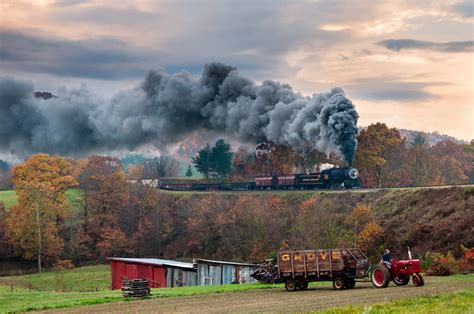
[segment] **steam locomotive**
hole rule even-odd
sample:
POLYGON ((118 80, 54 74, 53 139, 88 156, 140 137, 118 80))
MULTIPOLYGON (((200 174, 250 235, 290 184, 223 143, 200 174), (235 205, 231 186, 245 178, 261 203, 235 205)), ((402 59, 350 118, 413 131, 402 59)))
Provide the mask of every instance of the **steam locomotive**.
POLYGON ((162 181, 158 184, 158 188, 166 190, 179 190, 184 191, 188 190, 197 191, 234 191, 257 190, 299 190, 322 189, 350 189, 359 188, 361 184, 359 177, 359 173, 357 169, 350 167, 344 168, 332 168, 323 170, 319 173, 305 174, 278 175, 260 176, 254 177, 254 181, 248 182, 218 183, 193 183, 189 182, 181 183, 162 181))

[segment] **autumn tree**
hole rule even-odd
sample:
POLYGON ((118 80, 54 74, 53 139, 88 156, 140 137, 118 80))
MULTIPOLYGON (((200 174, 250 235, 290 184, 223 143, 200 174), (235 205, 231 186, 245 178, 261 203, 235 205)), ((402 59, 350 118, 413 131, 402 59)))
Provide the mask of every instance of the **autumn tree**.
POLYGON ((434 175, 430 170, 437 170, 433 167, 434 165, 433 159, 429 152, 429 145, 425 138, 419 133, 413 140, 410 144, 410 147, 408 157, 409 172, 411 179, 411 185, 416 186, 420 186, 430 184, 430 177, 434 175))
POLYGON ((168 156, 161 155, 161 156, 146 160, 144 164, 144 173, 143 177, 146 179, 155 179, 167 177, 176 177, 179 173, 179 163, 174 159, 168 156))
POLYGON ((2 256, 4 258, 9 258, 10 256, 9 248, 9 244, 6 238, 6 228, 5 219, 7 214, 4 203, 3 201, 0 201, 0 257, 1 255, 0 260, 2 260, 2 256))
POLYGON ((441 177, 442 184, 460 184, 468 182, 468 178, 463 171, 463 167, 462 163, 458 160, 451 156, 443 156, 439 162, 439 169, 441 177))
POLYGON ((463 149, 466 154, 466 158, 467 162, 465 164, 465 173, 468 177, 469 183, 474 183, 474 140, 470 140, 470 144, 463 145, 463 149))
MULTIPOLYGON (((144 165, 134 165, 129 167, 129 177, 137 182, 131 185, 129 190, 130 198, 130 211, 121 217, 124 218, 128 221, 129 233, 133 233, 132 241, 134 245, 134 252, 138 258, 142 255, 142 247, 143 243, 145 218, 148 211, 154 208, 154 205, 158 203, 157 195, 154 180, 145 180, 146 177, 144 165)), ((110 230, 108 238, 115 236, 124 238, 121 242, 128 242, 125 238, 125 234, 120 233, 116 230, 110 230)), ((114 252, 120 249, 127 250, 127 245, 122 247, 115 247, 114 252)), ((111 247, 109 244, 107 247, 111 247)))
POLYGON ((404 141, 397 130, 394 128, 388 128, 384 123, 377 123, 369 126, 359 134, 358 145, 355 158, 354 165, 358 169, 365 180, 365 185, 369 186, 373 185, 377 187, 385 186, 385 184, 394 170, 401 167, 402 161, 402 152, 404 149, 404 141), (399 157, 398 159, 393 157, 399 157))
POLYGON ((383 239, 383 230, 372 213, 371 208, 363 204, 357 204, 346 218, 346 223, 353 228, 354 240, 354 247, 359 247, 371 257, 375 257, 378 253, 378 247, 383 239))
POLYGON ((283 145, 276 145, 270 157, 270 162, 273 175, 274 174, 288 174, 293 173, 295 168, 300 164, 301 165, 303 164, 303 160, 299 154, 290 147, 283 145))
POLYGON ((430 155, 434 157, 438 160, 437 166, 440 171, 441 179, 443 184, 455 184, 471 182, 474 179, 474 145, 464 144, 458 144, 448 140, 445 140, 434 145, 430 150, 430 155), (472 145, 473 149, 469 150, 472 145), (470 177, 471 181, 469 181, 470 177))
POLYGON ((38 264, 38 271, 41 272, 43 262, 54 262, 61 255, 63 248, 63 240, 59 235, 66 213, 66 190, 76 185, 76 181, 69 174, 70 169, 67 161, 59 157, 55 157, 44 154, 32 155, 25 163, 16 166, 13 170, 13 180, 19 203, 11 208, 6 218, 6 233, 11 244, 25 259, 36 260, 38 264))
POLYGON ((129 198, 129 192, 127 187, 126 178, 123 167, 118 159, 110 156, 94 156, 88 157, 88 162, 83 172, 80 177, 84 192, 84 203, 82 217, 82 226, 79 236, 79 249, 81 257, 90 258, 95 258, 105 255, 108 251, 102 250, 108 247, 103 241, 108 242, 111 235, 117 235, 121 236, 120 226, 121 218, 126 211, 129 198))
POLYGON ((255 162, 255 156, 253 153, 242 147, 240 147, 234 155, 232 165, 232 169, 231 176, 233 180, 241 181, 253 179, 254 174, 255 162))

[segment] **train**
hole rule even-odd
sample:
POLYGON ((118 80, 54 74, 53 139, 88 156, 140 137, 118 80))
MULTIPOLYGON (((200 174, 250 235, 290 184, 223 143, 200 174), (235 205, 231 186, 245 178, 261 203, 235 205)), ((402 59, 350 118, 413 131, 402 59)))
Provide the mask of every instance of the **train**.
POLYGON ((361 187, 361 183, 358 170, 352 167, 346 167, 342 168, 332 168, 323 170, 317 173, 303 174, 270 175, 266 176, 255 176, 253 181, 245 182, 229 182, 215 183, 189 182, 175 182, 164 180, 159 182, 158 188, 165 190, 188 191, 241 191, 264 190, 303 190, 326 189, 355 189, 361 187))

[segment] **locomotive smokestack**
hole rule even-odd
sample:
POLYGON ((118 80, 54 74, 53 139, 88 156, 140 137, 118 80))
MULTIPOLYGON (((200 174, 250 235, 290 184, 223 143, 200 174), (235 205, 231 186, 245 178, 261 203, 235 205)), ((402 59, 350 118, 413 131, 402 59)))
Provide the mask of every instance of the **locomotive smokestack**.
POLYGON ((9 78, 0 79, 0 114, 8 123, 0 124, 0 134, 4 135, 0 141, 0 147, 8 151, 20 148, 30 152, 39 151, 54 153, 82 153, 100 150, 125 148, 133 149, 145 144, 152 144, 160 148, 182 140, 189 134, 201 128, 227 134, 243 141, 256 143, 265 140, 289 146, 300 152, 313 148, 326 153, 337 153, 351 165, 357 143, 357 123, 358 115, 352 103, 340 88, 334 88, 327 92, 306 97, 294 92, 289 85, 267 80, 260 85, 240 75, 236 68, 218 63, 205 64, 201 78, 194 79, 187 71, 169 75, 162 71, 151 71, 139 88, 120 93, 107 104, 85 89, 61 91, 58 98, 51 98, 45 103, 31 97, 33 88, 30 83, 9 78))

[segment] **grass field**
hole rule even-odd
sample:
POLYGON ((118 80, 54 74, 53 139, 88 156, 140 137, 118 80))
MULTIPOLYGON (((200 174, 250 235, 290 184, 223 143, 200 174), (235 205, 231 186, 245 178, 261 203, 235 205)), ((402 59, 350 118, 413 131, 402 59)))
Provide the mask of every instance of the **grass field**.
POLYGON ((46 292, 51 291, 77 292, 92 291, 101 291, 109 289, 109 281, 110 277, 108 265, 100 265, 96 266, 93 266, 77 268, 61 272, 45 272, 38 274, 34 274, 15 276, 0 277, 0 285, 10 286, 13 284, 14 289, 30 288, 34 290, 46 292))
MULTIPOLYGON (((58 308, 67 308, 88 305, 123 301, 120 290, 108 291, 109 281, 109 265, 100 265, 73 269, 63 272, 46 272, 38 274, 4 277, 0 277, 0 313, 17 312, 58 308), (11 287, 13 283, 13 292, 11 287)), ((404 300, 369 306, 347 307, 328 310, 328 313, 407 313, 414 311, 424 313, 452 312, 459 313, 474 310, 474 288, 469 288, 459 293, 439 295, 442 291, 435 287, 437 292, 435 296, 422 296, 414 299, 404 300)), ((282 284, 275 285, 259 284, 245 284, 243 285, 199 286, 176 288, 152 289, 152 296, 148 297, 149 301, 165 298, 189 297, 194 296, 199 300, 200 295, 204 296, 210 294, 240 292, 239 297, 245 298, 245 295, 254 291, 261 291, 265 300, 267 295, 271 297, 272 293, 265 292, 261 289, 271 289, 278 298, 285 297, 299 297, 298 293, 285 293, 282 284)), ((469 276, 435 277, 427 279, 434 285, 441 286, 446 285, 465 285, 474 281, 474 275, 469 276)), ((312 283, 306 297, 320 297, 325 294, 334 292, 327 281, 322 283, 312 283), (318 290, 317 294, 314 289, 318 290)), ((368 292, 381 292, 381 289, 374 289, 369 286, 368 292)), ((230 294, 224 299, 235 299, 236 295, 230 294)), ((391 291, 403 291, 398 287, 391 291)))
POLYGON ((10 208, 12 206, 17 203, 17 196, 14 190, 7 190, 5 191, 0 191, 0 201, 3 201, 5 205, 6 208, 10 208))
POLYGON ((469 288, 460 292, 454 293, 420 297, 412 299, 402 300, 392 302, 376 304, 369 306, 348 307, 338 308, 322 311, 319 313, 332 314, 343 314, 362 313, 366 314, 373 313, 401 313, 405 314, 414 313, 424 314, 437 313, 474 313, 474 288, 469 288))
MULTIPOLYGON (((0 277, 0 313, 17 312, 57 308, 61 308, 122 301, 121 290, 108 291, 109 283, 109 265, 100 265, 73 269, 64 273, 52 272, 46 272, 39 274, 16 276, 0 277), (63 285, 65 292, 61 292, 63 285)), ((281 285, 247 284, 243 285, 200 286, 160 289, 152 289, 152 295, 148 298, 176 297, 215 293, 245 291, 259 289, 282 288, 281 285)))
MULTIPOLYGON (((7 209, 16 204, 17 202, 17 196, 14 190, 7 190, 5 191, 0 191, 0 201, 3 201, 7 209)), ((69 205, 71 206, 76 204, 82 200, 82 191, 79 189, 70 189, 70 190, 66 192, 66 194, 68 201, 69 205)), ((74 208, 76 207, 78 206, 74 206, 74 208)))

